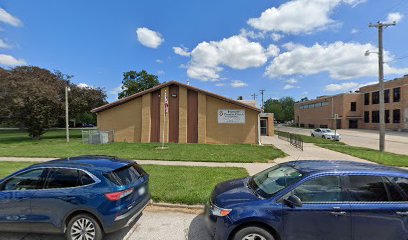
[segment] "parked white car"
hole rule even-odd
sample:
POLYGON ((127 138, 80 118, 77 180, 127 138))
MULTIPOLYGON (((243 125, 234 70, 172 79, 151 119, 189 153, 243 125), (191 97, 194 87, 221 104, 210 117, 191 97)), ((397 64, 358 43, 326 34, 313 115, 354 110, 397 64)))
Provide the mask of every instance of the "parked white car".
POLYGON ((341 140, 341 135, 337 133, 335 134, 336 133, 332 130, 327 128, 318 128, 311 131, 311 136, 314 137, 319 137, 325 139, 339 141, 341 140))

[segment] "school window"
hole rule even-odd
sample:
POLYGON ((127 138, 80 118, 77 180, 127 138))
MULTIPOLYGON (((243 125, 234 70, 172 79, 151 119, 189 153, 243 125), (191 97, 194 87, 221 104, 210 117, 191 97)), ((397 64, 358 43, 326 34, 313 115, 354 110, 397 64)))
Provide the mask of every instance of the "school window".
POLYGON ((351 111, 355 112, 356 110, 357 112, 357 107, 356 102, 351 102, 351 111))
POLYGON ((400 99, 401 89, 399 86, 398 88, 394 88, 393 91, 393 101, 396 102, 400 102, 400 99))
POLYGON ((369 123, 370 121, 370 120, 369 116, 370 118, 369 111, 365 111, 364 114, 364 121, 365 123, 369 123))
POLYGON ((379 111, 372 111, 372 123, 379 123, 379 111))
POLYGON ((373 92, 372 95, 372 104, 379 104, 379 91, 375 92, 373 92))
POLYGON ((390 101, 390 91, 391 90, 387 89, 385 90, 384 91, 384 103, 389 103, 390 101))
POLYGON ((364 103, 365 105, 369 105, 370 103, 370 93, 365 93, 364 96, 364 103))
POLYGON ((393 110, 393 123, 400 123, 400 117, 401 119, 400 113, 400 109, 397 109, 393 110))
POLYGON ((390 111, 389 110, 385 110, 385 123, 390 123, 390 111))

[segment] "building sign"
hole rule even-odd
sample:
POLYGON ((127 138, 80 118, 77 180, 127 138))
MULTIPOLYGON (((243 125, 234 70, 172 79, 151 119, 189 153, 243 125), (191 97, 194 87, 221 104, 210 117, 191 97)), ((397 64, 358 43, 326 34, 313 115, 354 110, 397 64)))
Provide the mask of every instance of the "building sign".
POLYGON ((224 109, 219 109, 218 112, 218 124, 245 124, 245 110, 224 109))

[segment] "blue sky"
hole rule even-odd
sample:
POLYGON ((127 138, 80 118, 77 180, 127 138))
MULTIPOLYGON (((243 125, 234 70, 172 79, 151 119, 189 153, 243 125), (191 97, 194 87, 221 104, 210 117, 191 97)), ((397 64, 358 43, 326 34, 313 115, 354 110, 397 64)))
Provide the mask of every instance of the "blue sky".
POLYGON ((302 97, 313 97, 353 90, 364 84, 377 81, 377 55, 372 53, 368 58, 363 55, 366 50, 376 51, 377 41, 376 29, 368 28, 368 22, 385 21, 397 21, 398 25, 385 30, 386 79, 391 79, 408 73, 408 50, 406 45, 408 21, 406 16, 408 11, 408 2, 404 0, 294 0, 290 1, 272 0, 218 0, 194 1, 188 0, 88 1, 73 0, 67 1, 40 0, 36 1, 20 0, 2 0, 0 4, 0 66, 8 68, 18 65, 33 65, 74 75, 74 82, 105 88, 109 95, 109 101, 115 100, 120 86, 123 72, 130 70, 144 70, 159 75, 160 81, 176 80, 232 98, 242 95, 246 99, 250 99, 253 93, 259 94, 259 89, 266 89, 265 98, 291 96, 298 100, 302 97))

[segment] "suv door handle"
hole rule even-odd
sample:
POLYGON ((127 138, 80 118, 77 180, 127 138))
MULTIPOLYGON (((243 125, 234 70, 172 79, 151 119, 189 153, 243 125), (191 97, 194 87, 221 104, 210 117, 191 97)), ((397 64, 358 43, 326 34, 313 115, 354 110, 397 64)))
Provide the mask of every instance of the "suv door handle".
POLYGON ((331 212, 329 213, 335 216, 345 216, 347 213, 344 211, 333 211, 335 212, 331 212))
POLYGON ((396 212, 397 215, 402 216, 408 216, 408 212, 396 212))

